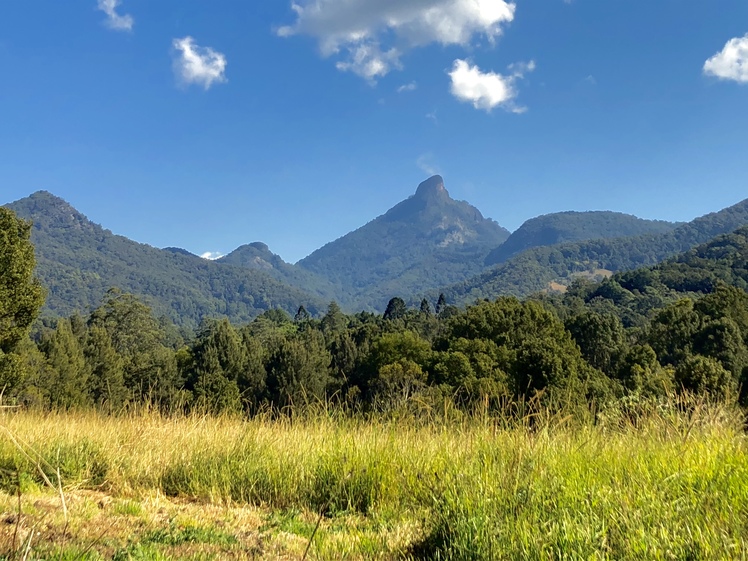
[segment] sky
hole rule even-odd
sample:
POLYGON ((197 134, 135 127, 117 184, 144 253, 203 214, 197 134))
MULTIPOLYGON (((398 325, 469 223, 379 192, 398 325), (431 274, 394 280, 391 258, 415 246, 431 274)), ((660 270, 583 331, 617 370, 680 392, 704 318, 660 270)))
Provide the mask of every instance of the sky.
POLYGON ((467 201, 511 231, 536 215, 567 210, 616 210, 647 218, 686 221, 748 198, 748 2, 744 0, 422 0, 84 0, 3 0, 0 4, 0 205, 47 189, 115 233, 158 247, 178 246, 198 254, 224 254, 245 243, 263 241, 290 263, 367 222, 414 193, 418 183, 437 172, 454 198, 467 201))

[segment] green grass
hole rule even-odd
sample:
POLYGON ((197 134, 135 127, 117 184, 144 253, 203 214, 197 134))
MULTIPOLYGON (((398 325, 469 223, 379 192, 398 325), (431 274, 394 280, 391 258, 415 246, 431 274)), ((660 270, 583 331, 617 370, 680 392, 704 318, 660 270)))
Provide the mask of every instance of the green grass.
MULTIPOLYGON (((37 463, 53 482, 59 468, 65 489, 76 492, 88 489, 116 497, 110 514, 138 523, 137 538, 116 547, 93 547, 90 559, 241 558, 246 532, 253 531, 260 543, 284 543, 280 550, 264 547, 262 557, 300 558, 318 523, 310 559, 412 559, 748 559, 748 450, 741 412, 728 407, 684 403, 632 404, 600 414, 597 425, 574 425, 570 419, 529 417, 519 422, 487 418, 428 424, 405 421, 366 421, 323 416, 294 421, 194 418, 168 419, 152 415, 112 418, 91 415, 16 413, 1 417, 0 466, 17 471, 33 493, 46 484, 37 463), (190 521, 145 523, 152 509, 136 498, 155 493, 197 505, 190 521), (200 519, 200 504, 229 509, 246 504, 264 513, 251 528, 200 519)), ((76 518, 81 527, 96 516, 81 508, 76 518)), ((12 477, 1 483, 12 493, 12 477)))

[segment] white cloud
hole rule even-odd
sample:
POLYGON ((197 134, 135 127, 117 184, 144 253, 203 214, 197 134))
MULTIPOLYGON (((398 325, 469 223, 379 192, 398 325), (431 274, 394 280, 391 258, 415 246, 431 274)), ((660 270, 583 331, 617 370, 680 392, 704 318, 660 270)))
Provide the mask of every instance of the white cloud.
POLYGON ((134 24, 134 18, 130 15, 121 15, 117 13, 117 7, 121 4, 120 0, 98 0, 98 9, 104 12, 107 16, 106 24, 113 30, 131 31, 134 24))
POLYGON ((436 175, 440 173, 438 165, 434 161, 434 156, 430 153, 426 153, 419 156, 416 162, 417 167, 426 174, 430 176, 436 175))
POLYGON ((216 260, 224 256, 224 254, 219 252, 206 252, 202 254, 201 253, 200 257, 207 260, 216 260))
POLYGON ((386 75, 392 67, 400 68, 399 55, 397 50, 393 48, 386 52, 382 52, 379 45, 374 43, 368 44, 361 44, 351 50, 349 60, 336 62, 336 67, 342 71, 351 71, 360 76, 372 82, 377 78, 386 75))
POLYGON ((748 83, 748 33, 743 38, 734 38, 727 42, 723 50, 706 61, 703 68, 705 74, 714 76, 721 79, 732 80, 742 83, 748 83))
POLYGON ((224 55, 208 47, 201 47, 195 44, 192 37, 188 36, 181 39, 174 39, 173 46, 177 54, 174 61, 174 70, 179 80, 184 84, 197 84, 202 86, 207 90, 215 83, 226 83, 225 72, 227 61, 224 55))
POLYGON ((507 76, 491 72, 483 72, 477 65, 471 65, 468 61, 459 59, 454 61, 453 70, 449 73, 451 80, 451 92, 458 100, 472 103, 475 108, 490 111, 497 106, 501 106, 510 111, 517 113, 525 112, 525 108, 515 105, 514 101, 518 93, 514 83, 525 74, 535 69, 534 61, 527 63, 516 63, 509 67, 511 74, 507 76))
POLYGON ((433 43, 468 46, 476 36, 482 36, 493 42, 502 32, 502 26, 514 20, 515 4, 504 0, 301 0, 292 4, 296 17, 295 24, 278 28, 278 35, 285 38, 299 33, 317 38, 323 57, 338 56, 342 59, 336 66, 341 70, 352 71, 370 80, 386 75, 392 68, 401 68, 400 57, 408 49, 433 43))
POLYGON ((402 93, 415 91, 417 88, 417 83, 414 81, 407 84, 404 84, 397 88, 397 93, 402 93))

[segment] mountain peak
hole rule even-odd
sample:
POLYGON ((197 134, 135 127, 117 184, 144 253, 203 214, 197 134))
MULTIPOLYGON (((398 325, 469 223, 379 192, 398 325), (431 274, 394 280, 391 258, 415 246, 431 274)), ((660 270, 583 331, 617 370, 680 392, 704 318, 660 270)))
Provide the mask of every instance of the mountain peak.
POLYGON ((449 198, 449 194, 445 187, 443 178, 439 175, 434 175, 419 185, 414 196, 417 198, 426 199, 430 199, 438 197, 444 197, 449 198))
POLYGON ((257 241, 259 242, 253 242, 247 245, 259 251, 267 253, 271 253, 268 245, 262 242, 257 241))
POLYGON ((37 229, 43 221, 49 224, 66 225, 70 227, 89 229, 95 226, 88 218, 63 199, 47 191, 42 190, 36 192, 25 198, 16 201, 7 205, 11 209, 15 211, 21 217, 33 217, 37 229))

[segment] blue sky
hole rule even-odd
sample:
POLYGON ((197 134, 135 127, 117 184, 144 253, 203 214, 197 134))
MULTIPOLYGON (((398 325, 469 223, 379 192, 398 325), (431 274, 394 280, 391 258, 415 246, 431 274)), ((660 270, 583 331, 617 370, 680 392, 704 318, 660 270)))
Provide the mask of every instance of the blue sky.
POLYGON ((407 196, 431 173, 442 173, 452 197, 469 201, 511 231, 532 216, 555 211, 609 209, 657 219, 686 220, 748 198, 748 3, 744 0, 534 0, 335 0, 209 1, 203 0, 6 0, 0 4, 0 204, 48 189, 114 232, 154 246, 180 246, 197 253, 226 252, 241 244, 260 240, 291 262, 379 215, 407 196))

